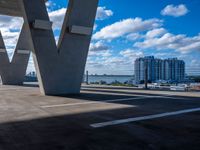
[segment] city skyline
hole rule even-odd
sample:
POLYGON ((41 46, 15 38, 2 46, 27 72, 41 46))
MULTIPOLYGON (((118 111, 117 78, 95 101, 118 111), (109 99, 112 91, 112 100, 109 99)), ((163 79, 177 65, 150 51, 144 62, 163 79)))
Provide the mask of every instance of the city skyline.
MULTIPOLYGON (((190 75, 200 75, 200 32, 198 28, 200 26, 200 22, 197 18, 199 17, 198 10, 198 4, 200 4, 198 0, 189 1, 185 0, 170 0, 164 1, 154 0, 150 2, 147 0, 135 0, 134 2, 131 0, 126 0, 122 2, 117 0, 114 4, 108 0, 101 0, 99 5, 94 32, 90 49, 86 70, 89 70, 90 74, 109 74, 130 75, 134 74, 134 62, 136 58, 153 55, 163 59, 176 57, 185 61, 186 63, 186 73, 190 75), (143 3, 147 3, 144 6, 143 3)), ((14 47, 15 47, 22 24, 22 19, 10 17, 0 16, 0 29, 11 59, 14 47)), ((67 3, 66 0, 54 1, 56 0, 50 0, 47 4, 47 8, 49 13, 50 19, 54 22, 53 27, 55 35, 55 39, 57 40, 59 35, 61 26, 67 3)), ((34 70, 32 59, 31 58, 27 73, 34 70)))

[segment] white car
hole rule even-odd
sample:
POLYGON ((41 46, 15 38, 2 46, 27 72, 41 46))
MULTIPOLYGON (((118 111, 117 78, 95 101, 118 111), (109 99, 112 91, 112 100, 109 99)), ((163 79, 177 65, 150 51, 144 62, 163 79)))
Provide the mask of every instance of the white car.
POLYGON ((186 88, 183 86, 170 86, 170 90, 173 91, 186 91, 186 88))

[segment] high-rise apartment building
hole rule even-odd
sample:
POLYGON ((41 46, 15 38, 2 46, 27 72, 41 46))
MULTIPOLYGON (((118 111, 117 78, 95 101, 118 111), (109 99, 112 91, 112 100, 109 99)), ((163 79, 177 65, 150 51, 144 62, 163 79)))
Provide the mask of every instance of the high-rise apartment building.
POLYGON ((185 63, 183 60, 179 60, 176 58, 175 58, 163 59, 165 60, 154 58, 154 56, 149 56, 145 57, 136 59, 135 64, 135 77, 136 83, 140 83, 144 81, 146 73, 145 72, 145 68, 147 68, 147 72, 148 80, 151 82, 155 82, 159 80, 162 80, 174 82, 180 82, 184 80, 185 76, 185 63))

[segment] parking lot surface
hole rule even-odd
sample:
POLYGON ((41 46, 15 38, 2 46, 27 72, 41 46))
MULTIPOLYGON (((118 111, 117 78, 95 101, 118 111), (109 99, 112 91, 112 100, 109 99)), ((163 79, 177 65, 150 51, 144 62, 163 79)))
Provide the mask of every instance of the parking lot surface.
POLYGON ((179 92, 140 90, 129 88, 120 88, 96 86, 83 86, 80 95, 46 96, 41 96, 38 87, 33 87, 1 86, 0 89, 0 150, 134 150, 139 150, 143 149, 147 150, 168 149, 182 149, 199 150, 200 140, 200 94, 196 92, 179 92))

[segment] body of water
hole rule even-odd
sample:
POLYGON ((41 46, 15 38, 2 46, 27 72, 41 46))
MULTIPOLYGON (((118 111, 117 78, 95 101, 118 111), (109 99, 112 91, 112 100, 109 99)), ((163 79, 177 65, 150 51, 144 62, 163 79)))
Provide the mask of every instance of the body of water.
MULTIPOLYGON (((117 81, 121 83, 130 82, 134 80, 134 77, 133 76, 125 75, 121 76, 123 75, 89 75, 88 78, 88 82, 91 83, 101 82, 103 81, 107 83, 108 84, 110 84, 117 81)), ((26 75, 25 82, 37 82, 37 77, 33 77, 27 76, 26 75)), ((86 82, 86 77, 84 77, 84 82, 86 82)))
MULTIPOLYGON (((110 75, 89 75, 88 80, 89 83, 100 82, 100 81, 104 81, 108 84, 112 83, 113 82, 117 81, 121 83, 128 82, 126 81, 131 81, 135 78, 132 76, 127 76, 129 75, 125 76, 113 75, 108 76, 110 75)), ((86 82, 86 77, 85 80, 86 82)))

